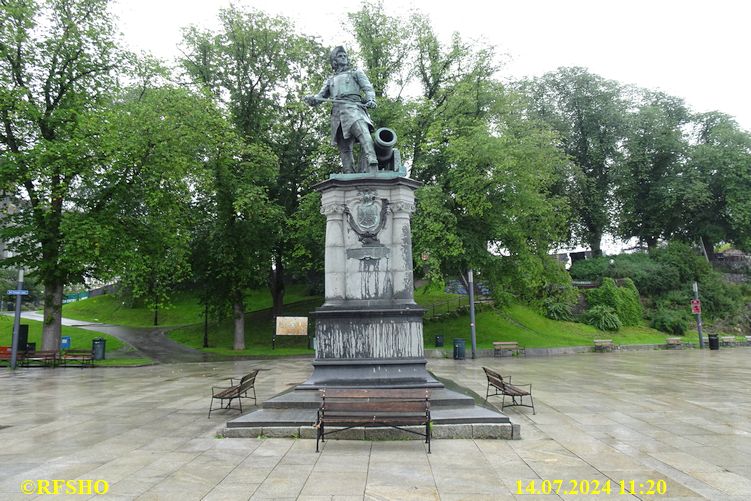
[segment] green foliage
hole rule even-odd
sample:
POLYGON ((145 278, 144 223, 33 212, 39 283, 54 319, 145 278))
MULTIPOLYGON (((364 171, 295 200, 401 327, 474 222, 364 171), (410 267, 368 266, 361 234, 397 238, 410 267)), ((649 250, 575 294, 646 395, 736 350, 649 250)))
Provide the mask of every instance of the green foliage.
MULTIPOLYGON (((592 346, 592 339, 602 338, 602 332, 594 327, 583 323, 550 320, 532 308, 518 304, 514 304, 504 309, 479 313, 476 318, 477 346, 482 349, 491 349, 493 341, 516 341, 528 348, 538 348, 568 346, 592 346)), ((448 347, 453 337, 469 339, 469 327, 467 317, 441 321, 425 323, 425 348, 432 347, 435 335, 443 335, 448 347)), ((665 336, 660 332, 645 326, 623 327, 618 331, 607 334, 618 344, 663 344, 665 336)))
POLYGON ((554 298, 547 298, 543 303, 544 313, 547 318, 560 321, 568 321, 572 320, 571 305, 565 302, 559 301, 554 298))
MULTIPOLYGON (((112 351, 128 349, 130 347, 115 337, 98 332, 68 326, 64 326, 62 330, 62 334, 71 337, 71 348, 78 350, 90 350, 92 346, 92 339, 100 337, 106 339, 106 351, 108 356, 112 351)), ((13 328, 14 317, 9 316, 0 315, 0 346, 10 346, 13 328)), ((28 341, 36 344, 37 349, 40 349, 42 338, 42 322, 26 319, 22 319, 22 324, 29 324, 29 336, 28 341)))
POLYGON ((601 304, 590 307, 584 314, 583 318, 584 322, 595 327, 600 330, 605 331, 617 331, 622 327, 622 323, 614 308, 602 304, 601 304))
POLYGON ((748 167, 751 162, 751 134, 741 128, 733 118, 718 112, 697 114, 693 119, 692 144, 689 151, 689 159, 685 168, 684 180, 676 196, 683 201, 680 213, 683 220, 682 231, 693 240, 701 237, 710 255, 715 243, 732 242, 736 247, 747 251, 751 250, 751 202, 748 194, 751 190, 751 171, 748 167))
POLYGON ((676 198, 680 185, 684 184, 683 164, 688 144, 682 131, 689 119, 689 112, 682 100, 659 92, 641 91, 639 109, 629 117, 629 125, 624 147, 626 157, 618 169, 616 195, 619 201, 619 219, 618 234, 625 239, 636 237, 651 249, 656 247, 658 240, 672 237, 686 216, 679 208, 680 198, 676 198))
POLYGON ((656 254, 636 253, 632 254, 624 254, 579 261, 573 264, 570 270, 572 278, 581 280, 598 281, 605 276, 614 278, 625 277, 632 279, 638 290, 643 294, 650 296, 663 294, 680 286, 681 282, 680 270, 672 266, 666 261, 661 261, 656 258, 656 254))
POLYGON ((619 317, 624 325, 640 325, 644 315, 644 310, 640 300, 640 294, 634 283, 630 278, 625 278, 619 290, 619 307, 617 310, 619 317))
MULTIPOLYGON (((204 257, 222 254, 232 259, 222 273, 234 285, 227 291, 234 298, 223 301, 225 306, 231 302, 236 311, 242 310, 239 290, 268 280, 277 313, 282 312, 286 263, 301 264, 301 259, 287 259, 290 248, 297 257, 304 253, 320 259, 321 254, 308 245, 309 238, 292 243, 300 224, 294 218, 302 194, 326 171, 319 137, 323 137, 324 112, 311 112, 301 97, 312 92, 312 86, 321 84, 328 59, 327 51, 316 40, 298 34, 289 19, 231 5, 219 13, 219 29, 215 32, 192 26, 184 34, 182 66, 194 83, 229 110, 236 134, 242 143, 244 176, 234 176, 235 166, 213 166, 215 179, 215 202, 204 204, 205 208, 217 208, 215 221, 202 224, 202 238, 195 238, 194 255, 207 276, 213 276, 218 261, 209 266, 199 251, 209 243, 209 250, 204 257), (239 225, 233 213, 234 209, 243 211, 239 225), (233 266, 243 274, 235 279, 231 276, 233 266)), ((242 346, 242 332, 237 331, 237 345, 242 346)), ((311 268, 320 268, 322 262, 318 259, 311 268)), ((308 273, 307 269, 296 269, 300 273, 308 273)))
POLYGON ((571 231, 573 237, 585 241, 596 256, 600 255, 600 242, 604 232, 611 227, 610 214, 612 204, 613 170, 620 160, 620 145, 625 133, 627 104, 620 84, 595 75, 580 67, 559 69, 534 80, 520 83, 519 88, 529 97, 531 112, 557 132, 561 147, 574 163, 574 170, 564 183, 558 184, 558 194, 566 197, 573 212, 571 231))
POLYGON ((543 311, 546 317, 556 320, 572 320, 572 310, 578 301, 579 297, 579 292, 576 288, 572 286, 570 275, 565 271, 560 263, 551 258, 545 261, 548 265, 546 269, 547 284, 543 290, 544 296, 542 300, 543 311))
MULTIPOLYGON (((694 281, 698 282, 704 313, 707 318, 735 317, 740 313, 743 303, 742 293, 738 287, 724 282, 720 274, 716 273, 705 259, 684 243, 673 241, 667 245, 657 248, 648 254, 627 254, 576 262, 570 270, 573 278, 597 281, 603 277, 627 277, 633 280, 634 287, 659 308, 686 310, 693 296, 692 285, 694 281)), ((617 310, 625 324, 632 322, 625 318, 636 318, 636 311, 640 309, 632 297, 629 301, 631 313, 624 316, 624 311, 618 309, 613 301, 606 303, 617 310)))
MULTIPOLYGON (((65 304, 63 308, 64 317, 78 320, 135 327, 148 327, 152 325, 153 312, 147 304, 140 302, 133 304, 126 304, 116 293, 104 295, 65 304)), ((171 293, 164 308, 160 310, 160 325, 165 326, 176 326, 195 325, 198 330, 203 328, 204 310, 200 295, 201 289, 171 293)), ((245 291, 243 302, 246 306, 246 312, 251 312, 271 309, 272 303, 266 288, 245 291)), ((302 301, 310 299, 303 285, 292 284, 284 298, 290 303, 302 301)))
MULTIPOLYGON (((620 323, 624 325, 637 325, 641 322, 643 314, 643 310, 639 300, 639 294, 634 284, 630 279, 626 279, 623 287, 618 287, 612 278, 605 277, 600 287, 587 291, 587 301, 590 306, 590 310, 595 307, 602 306, 610 308, 616 313, 620 323)), ((599 313, 600 317, 604 314, 599 313)))
POLYGON ((653 314, 650 322, 650 326, 656 329, 670 334, 683 336, 686 332, 689 324, 688 315, 685 311, 672 310, 663 308, 660 308, 653 314))

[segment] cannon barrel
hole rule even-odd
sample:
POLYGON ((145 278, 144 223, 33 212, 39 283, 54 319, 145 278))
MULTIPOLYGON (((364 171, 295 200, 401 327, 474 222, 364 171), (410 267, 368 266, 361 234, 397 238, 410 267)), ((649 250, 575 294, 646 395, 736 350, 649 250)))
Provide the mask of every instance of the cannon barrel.
POLYGON ((384 127, 379 129, 375 132, 374 147, 379 164, 387 162, 391 160, 397 140, 397 136, 395 131, 389 128, 384 127))

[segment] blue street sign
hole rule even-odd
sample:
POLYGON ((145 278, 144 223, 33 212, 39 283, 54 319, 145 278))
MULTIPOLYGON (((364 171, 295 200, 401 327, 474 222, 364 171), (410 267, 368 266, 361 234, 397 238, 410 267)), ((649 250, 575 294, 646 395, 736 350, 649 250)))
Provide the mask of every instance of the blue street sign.
POLYGON ((17 290, 10 289, 12 290, 7 290, 7 294, 10 295, 27 295, 29 294, 29 290, 19 289, 15 289, 17 290))

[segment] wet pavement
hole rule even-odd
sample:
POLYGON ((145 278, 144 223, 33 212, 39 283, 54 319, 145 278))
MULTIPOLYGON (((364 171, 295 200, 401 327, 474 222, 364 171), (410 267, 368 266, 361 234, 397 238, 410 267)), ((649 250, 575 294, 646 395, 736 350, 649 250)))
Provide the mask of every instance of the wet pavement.
POLYGON ((136 368, 42 369, 0 370, 0 500, 36 499, 20 489, 50 479, 107 481, 107 494, 75 497, 81 499, 193 500, 297 499, 301 500, 390 499, 536 499, 526 489, 540 492, 561 487, 550 499, 681 499, 748 500, 751 493, 751 348, 741 347, 715 351, 693 349, 581 354, 567 356, 466 360, 431 360, 427 366, 439 377, 451 379, 482 395, 485 391, 484 364, 512 378, 512 382, 532 383, 537 415, 525 408, 506 408, 506 414, 521 427, 521 440, 434 440, 430 455, 421 441, 362 441, 328 440, 319 455, 315 453, 315 440, 291 438, 217 439, 227 420, 238 416, 237 411, 219 411, 207 416, 212 385, 226 385, 224 378, 240 376, 253 368, 263 368, 256 383, 260 402, 303 381, 312 372, 309 361, 276 360, 170 364, 136 368), (591 494, 595 487, 610 486, 611 494, 591 494))

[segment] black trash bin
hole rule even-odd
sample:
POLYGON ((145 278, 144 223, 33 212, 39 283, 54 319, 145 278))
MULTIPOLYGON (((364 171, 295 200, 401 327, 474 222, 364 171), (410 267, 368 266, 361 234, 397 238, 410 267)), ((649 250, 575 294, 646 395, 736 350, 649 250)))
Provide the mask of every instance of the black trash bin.
POLYGON ((436 335, 435 338, 435 347, 443 347, 444 345, 444 336, 442 335, 436 335))
POLYGON ((718 335, 710 335, 708 336, 709 348, 711 350, 719 350, 719 339, 718 335))
POLYGON ((94 338, 92 341, 92 354, 94 360, 105 360, 105 347, 106 341, 102 338, 94 338))
POLYGON ((466 340, 462 338, 455 338, 453 341, 453 356, 454 360, 464 360, 465 358, 466 340))

